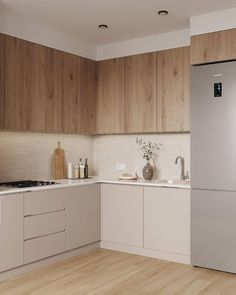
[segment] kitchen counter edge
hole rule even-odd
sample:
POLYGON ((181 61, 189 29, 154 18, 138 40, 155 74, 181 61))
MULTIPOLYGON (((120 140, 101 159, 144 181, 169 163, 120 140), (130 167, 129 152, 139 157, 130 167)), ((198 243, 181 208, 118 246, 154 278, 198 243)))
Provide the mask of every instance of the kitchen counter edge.
POLYGON ((76 186, 86 185, 97 184, 115 184, 126 185, 147 186, 158 187, 173 188, 186 189, 190 189, 190 184, 173 183, 173 184, 166 183, 162 183, 157 181, 132 180, 124 180, 112 179, 98 178, 94 177, 94 178, 83 180, 72 180, 66 179, 60 180, 56 180, 57 184, 55 185, 41 186, 37 187, 19 188, 14 188, 0 187, 0 196, 2 196, 10 194, 22 193, 31 192, 36 191, 34 192, 45 190, 55 189, 66 188, 76 186))

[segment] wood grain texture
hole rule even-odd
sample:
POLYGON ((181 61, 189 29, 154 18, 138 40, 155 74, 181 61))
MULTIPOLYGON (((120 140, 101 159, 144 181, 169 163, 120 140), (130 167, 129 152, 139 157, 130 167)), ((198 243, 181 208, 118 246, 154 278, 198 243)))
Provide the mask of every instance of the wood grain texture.
POLYGON ((183 47, 181 48, 171 49, 157 52, 157 132, 186 132, 190 131, 190 72, 191 68, 190 63, 190 47, 183 47))
POLYGON ((210 33, 200 35, 192 36, 191 39, 191 64, 201 64, 214 62, 221 61, 232 60, 236 59, 236 29, 230 29, 232 30, 227 30, 210 33))
POLYGON ((58 148, 55 149, 53 157, 53 178, 56 179, 62 179, 66 178, 67 175, 66 171, 65 154, 64 149, 61 148, 60 143, 59 141, 58 144, 58 148))
POLYGON ((78 85, 76 84, 77 78, 77 67, 79 64, 78 57, 64 52, 58 52, 58 58, 60 59, 61 63, 60 73, 61 77, 61 91, 60 89, 62 100, 62 108, 61 112, 62 116, 62 132, 67 133, 78 133, 78 116, 77 112, 78 104, 78 93, 77 89, 78 85))
POLYGON ((236 280, 234 274, 227 273, 192 267, 188 265, 173 263, 145 257, 112 251, 99 249, 91 252, 56 263, 12 280, 1 283, 0 288, 1 295, 19 295, 32 294, 39 295, 43 294, 66 295, 73 295, 77 294, 82 295, 113 295, 117 294, 122 295, 169 295, 173 294, 180 295, 184 294, 199 295, 201 294, 210 295, 216 294, 221 295, 234 295, 236 292, 236 280))
POLYGON ((146 53, 148 54, 143 54, 131 56, 125 58, 125 132, 130 133, 141 132, 139 133, 156 132, 156 53, 146 53))
POLYGON ((97 132, 100 134, 109 134, 124 133, 124 58, 116 58, 114 59, 100 61, 97 63, 98 79, 98 86, 97 90, 98 100, 98 115, 97 122, 98 128, 97 132))
POLYGON ((56 58, 57 56, 57 51, 40 45, 9 36, 5 36, 5 125, 6 129, 15 130, 44 131, 61 131, 60 112, 60 108, 58 87, 61 85, 61 81, 56 78, 60 72, 56 58))
POLYGON ((46 94, 45 92, 46 100, 45 106, 46 124, 45 122, 46 130, 44 131, 51 132, 62 132, 62 91, 63 79, 61 71, 62 64, 61 53, 60 51, 46 47, 45 74, 46 78, 45 80, 46 94))
POLYGON ((46 47, 10 36, 6 36, 5 47, 5 117, 5 129, 14 130, 39 131, 71 133, 95 133, 96 129, 96 62, 64 52, 46 47))
POLYGON ((4 35, 0 33, 0 129, 4 129, 5 121, 5 109, 4 111, 5 105, 5 100, 4 79, 4 75, 5 69, 4 71, 5 63, 4 61, 5 57, 5 46, 4 35))
POLYGON ((24 41, 11 37, 5 35, 5 128, 12 130, 27 130, 28 117, 30 106, 27 100, 26 95, 24 91, 25 86, 23 81, 26 81, 24 65, 23 61, 24 55, 24 41))
POLYGON ((77 111, 78 116, 79 120, 78 123, 78 127, 79 133, 84 134, 96 134, 97 106, 97 97, 96 93, 97 83, 97 79, 96 62, 92 60, 84 58, 80 58, 80 64, 77 70, 77 75, 78 92, 79 99, 77 111))

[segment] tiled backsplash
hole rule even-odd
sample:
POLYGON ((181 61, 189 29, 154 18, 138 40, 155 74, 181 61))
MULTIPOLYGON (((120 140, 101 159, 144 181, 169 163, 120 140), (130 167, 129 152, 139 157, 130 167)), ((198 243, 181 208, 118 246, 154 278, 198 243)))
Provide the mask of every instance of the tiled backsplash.
POLYGON ((116 171, 116 163, 126 163, 126 171, 133 172, 135 165, 137 159, 142 158, 140 152, 138 152, 136 142, 136 137, 141 137, 141 138, 162 144, 161 149, 156 154, 154 159, 156 168, 155 178, 172 179, 178 179, 180 174, 180 164, 175 165, 175 160, 178 155, 185 157, 185 167, 188 172, 190 168, 190 134, 157 134, 153 135, 117 135, 95 136, 94 139, 94 167, 96 175, 103 176, 119 176, 123 171, 116 171))
POLYGON ((149 140, 162 144, 161 150, 156 153, 155 160, 156 169, 155 178, 162 178, 175 179, 179 177, 180 171, 180 165, 174 163, 176 156, 180 155, 185 157, 186 165, 186 170, 189 171, 190 163, 190 134, 136 135, 108 135, 98 136, 72 135, 37 133, 11 132, 2 132, 0 134, 0 181, 22 179, 52 179, 52 157, 54 149, 57 147, 57 142, 61 141, 62 148, 64 148, 67 161, 71 161, 77 163, 80 157, 89 159, 90 175, 95 175, 108 177, 113 176, 119 176, 123 171, 116 171, 116 163, 125 163, 127 171, 133 172, 136 160, 142 158, 137 149, 136 139, 137 135, 145 140, 149 140))
POLYGON ((52 158, 54 150, 57 146, 57 142, 61 141, 62 148, 64 148, 67 161, 72 161, 76 164, 81 156, 83 158, 87 157, 89 161, 90 172, 93 173, 93 140, 92 136, 55 134, 14 132, 0 132, 0 181, 24 179, 52 179, 52 158))

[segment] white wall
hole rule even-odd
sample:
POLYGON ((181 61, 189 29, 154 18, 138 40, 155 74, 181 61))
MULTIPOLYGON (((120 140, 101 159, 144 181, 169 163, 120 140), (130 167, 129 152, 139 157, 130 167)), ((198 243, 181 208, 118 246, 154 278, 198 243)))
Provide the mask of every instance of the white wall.
POLYGON ((180 175, 180 165, 175 165, 175 160, 178 155, 185 157, 186 165, 186 169, 190 171, 190 134, 151 134, 147 135, 115 135, 94 136, 94 169, 96 175, 108 177, 116 177, 121 175, 122 171, 116 171, 116 163, 126 163, 126 170, 130 172, 134 172, 136 160, 142 158, 140 153, 137 148, 136 141, 136 137, 138 136, 146 140, 150 140, 162 144, 161 150, 158 151, 154 159, 157 170, 155 174, 155 178, 170 179, 178 179, 180 175))
POLYGON ((190 22, 190 34, 191 36, 201 34, 217 31, 229 29, 236 28, 236 8, 232 8, 234 9, 229 9, 207 14, 191 17, 190 22))
POLYGON ((52 158, 54 150, 57 146, 57 142, 61 140, 61 145, 65 152, 66 160, 74 162, 75 165, 80 158, 88 158, 89 163, 90 173, 93 174, 93 140, 92 136, 74 135, 53 134, 41 133, 8 132, 1 131, 0 134, 0 181, 26 179, 32 179, 43 180, 52 178, 52 158))
POLYGON ((3 15, 2 20, 2 32, 6 34, 27 40, 33 42, 57 49, 74 54, 92 59, 96 59, 96 46, 88 43, 84 41, 51 29, 43 25, 34 23, 27 20, 18 15, 7 6, 6 5, 2 6, 3 15))
POLYGON ((160 51, 161 50, 179 47, 186 46, 190 45, 190 37, 189 30, 188 29, 166 33, 155 35, 119 42, 97 46, 97 53, 96 60, 102 60, 117 57, 127 56, 137 54, 148 52, 160 51))

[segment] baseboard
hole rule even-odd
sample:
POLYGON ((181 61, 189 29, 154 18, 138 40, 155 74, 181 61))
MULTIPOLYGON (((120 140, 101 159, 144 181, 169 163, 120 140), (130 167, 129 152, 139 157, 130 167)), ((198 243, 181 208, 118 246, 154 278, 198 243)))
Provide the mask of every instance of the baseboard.
POLYGON ((106 249, 118 251, 133 254, 150 257, 162 260, 164 260, 181 263, 186 264, 190 264, 190 256, 174 253, 167 252, 149 249, 120 244, 113 243, 105 241, 101 241, 101 248, 106 249))
POLYGON ((93 250, 100 248, 129 253, 158 259, 186 264, 190 264, 190 256, 167 252, 149 249, 114 243, 105 241, 95 243, 82 247, 66 252, 41 260, 25 265, 0 273, 0 282, 10 279, 35 270, 42 267, 52 264, 56 262, 64 260, 87 252, 93 250))
POLYGON ((0 274, 0 282, 7 280, 37 269, 41 267, 46 266, 53 263, 64 260, 68 258, 82 254, 92 250, 100 248, 100 242, 90 244, 86 246, 82 247, 66 252, 41 260, 25 265, 18 267, 14 269, 8 270, 1 273, 0 274))

